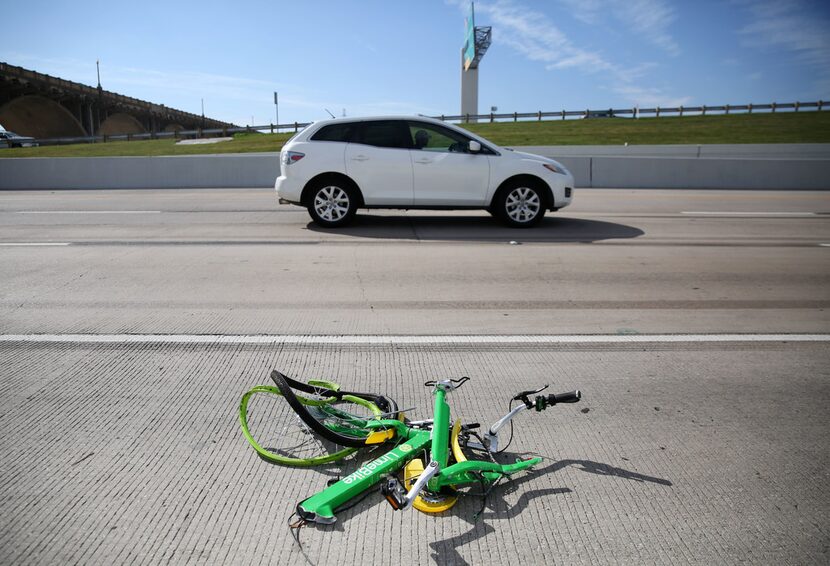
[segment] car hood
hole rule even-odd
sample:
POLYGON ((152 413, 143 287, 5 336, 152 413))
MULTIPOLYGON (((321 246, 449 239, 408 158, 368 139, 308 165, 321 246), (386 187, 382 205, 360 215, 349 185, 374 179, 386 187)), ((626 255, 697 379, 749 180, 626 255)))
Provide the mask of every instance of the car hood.
POLYGON ((559 162, 551 158, 535 154, 528 153, 506 148, 501 148, 506 150, 502 155, 507 155, 513 158, 541 163, 549 163, 555 165, 560 168, 567 171, 567 169, 559 162))

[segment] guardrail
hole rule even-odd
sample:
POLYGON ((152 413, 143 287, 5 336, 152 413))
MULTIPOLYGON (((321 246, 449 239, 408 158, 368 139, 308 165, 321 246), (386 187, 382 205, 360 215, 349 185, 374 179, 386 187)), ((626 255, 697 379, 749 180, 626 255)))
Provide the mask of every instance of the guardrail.
MULTIPOLYGON (((662 108, 658 106, 653 108, 617 108, 569 111, 551 111, 475 114, 432 116, 440 121, 465 123, 485 121, 493 122, 526 120, 604 118, 612 117, 671 116, 682 116, 743 113, 787 111, 798 112, 802 110, 821 111, 825 109, 826 103, 822 100, 815 102, 803 102, 710 106, 683 106, 662 108)), ((161 132, 38 139, 39 145, 55 145, 81 143, 98 143, 112 141, 131 141, 157 139, 182 139, 218 136, 226 137, 235 133, 254 132, 296 132, 310 124, 309 122, 294 122, 290 123, 240 127, 209 128, 193 130, 181 130, 174 132, 161 132)))
POLYGON ((822 100, 815 102, 805 102, 734 105, 710 106, 692 106, 641 108, 615 108, 604 109, 568 111, 564 110, 549 112, 542 111, 527 113, 495 113, 471 115, 443 115, 434 117, 443 121, 458 122, 467 122, 485 120, 492 122, 496 121, 509 120, 515 121, 533 119, 540 121, 545 118, 550 119, 618 117, 629 116, 637 118, 644 115, 653 115, 657 117, 669 115, 679 116, 740 113, 751 113, 761 111, 768 111, 774 113, 780 110, 790 110, 796 112, 807 109, 823 110, 826 103, 822 100))

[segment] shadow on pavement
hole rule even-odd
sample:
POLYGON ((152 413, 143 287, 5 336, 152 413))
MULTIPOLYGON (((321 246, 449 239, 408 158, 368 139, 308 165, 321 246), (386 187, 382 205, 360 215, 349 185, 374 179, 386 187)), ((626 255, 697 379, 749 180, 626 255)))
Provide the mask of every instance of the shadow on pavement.
POLYGON ((307 227, 313 232, 347 237, 377 239, 401 239, 419 241, 476 241, 489 242, 493 241, 542 242, 582 242, 587 243, 604 240, 636 238, 645 234, 640 228, 610 222, 555 216, 545 218, 538 226, 527 229, 507 228, 490 216, 379 216, 358 214, 350 225, 335 229, 323 228, 311 222, 307 227))
MULTIPOLYGON (((532 490, 522 493, 517 502, 511 505, 504 499, 505 495, 515 492, 524 483, 544 474, 553 473, 572 465, 583 471, 594 474, 668 486, 673 485, 671 481, 638 473, 589 460, 561 460, 533 470, 519 477, 497 485, 488 493, 484 503, 475 488, 460 497, 458 502, 449 513, 466 521, 471 525, 471 529, 458 535, 429 543, 432 561, 441 565, 449 564, 466 565, 470 564, 458 553, 458 548, 496 532, 496 528, 488 524, 487 520, 510 520, 520 515, 534 499, 572 493, 570 488, 549 488, 532 490)), ((385 504, 375 486, 337 512, 338 521, 331 525, 313 525, 316 529, 324 531, 344 531, 345 523, 359 515, 373 511, 377 506, 385 504)), ((360 454, 327 467, 323 475, 338 480, 378 455, 360 454)), ((299 547, 308 562, 312 562, 299 547)), ((411 510, 406 513, 417 513, 411 510)))
POLYGON ((504 495, 516 491, 519 485, 541 474, 556 472, 568 466, 573 465, 586 472, 601 475, 610 476, 642 482, 648 482, 668 486, 672 485, 672 481, 645 475, 593 461, 581 460, 561 460, 536 469, 504 485, 506 489, 496 488, 488 494, 485 507, 480 515, 481 521, 477 521, 477 516, 471 514, 473 505, 481 505, 468 499, 461 509, 456 509, 457 515, 468 520, 472 526, 470 530, 454 537, 430 543, 431 557, 436 564, 469 565, 456 549, 497 531, 485 521, 491 519, 502 520, 515 518, 525 510, 530 502, 537 498, 572 493, 570 488, 552 488, 533 490, 522 493, 518 501, 512 507, 504 499, 504 495))
POLYGON ((561 460, 544 469, 550 472, 554 472, 570 465, 578 466, 583 471, 594 474, 608 476, 619 477, 625 479, 642 482, 656 483, 662 485, 669 486, 673 485, 671 481, 659 478, 653 477, 604 464, 585 460, 561 460))

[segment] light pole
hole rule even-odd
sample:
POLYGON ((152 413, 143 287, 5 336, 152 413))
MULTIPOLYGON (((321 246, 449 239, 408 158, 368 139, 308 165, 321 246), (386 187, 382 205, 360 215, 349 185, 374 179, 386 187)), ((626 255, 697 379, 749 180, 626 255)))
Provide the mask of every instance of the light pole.
POLYGON ((277 131, 279 134, 279 121, 278 100, 278 92, 274 91, 274 99, 276 114, 276 119, 277 131))

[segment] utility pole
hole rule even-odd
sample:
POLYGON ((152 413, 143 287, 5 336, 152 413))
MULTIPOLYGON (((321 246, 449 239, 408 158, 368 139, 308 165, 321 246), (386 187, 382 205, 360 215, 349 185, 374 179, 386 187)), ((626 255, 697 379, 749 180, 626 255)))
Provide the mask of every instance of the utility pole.
POLYGON ((278 100, 278 92, 274 91, 274 100, 276 112, 276 118, 277 132, 279 132, 279 121, 278 100))
MULTIPOLYGON (((96 58, 96 68, 98 84, 97 85, 97 92, 98 96, 95 104, 95 114, 97 117, 98 130, 100 130, 101 118, 101 111, 103 104, 103 93, 100 78, 100 61, 96 58)), ((93 116, 92 108, 93 104, 91 102, 89 109, 89 135, 94 136, 96 131, 95 122, 93 116)))

